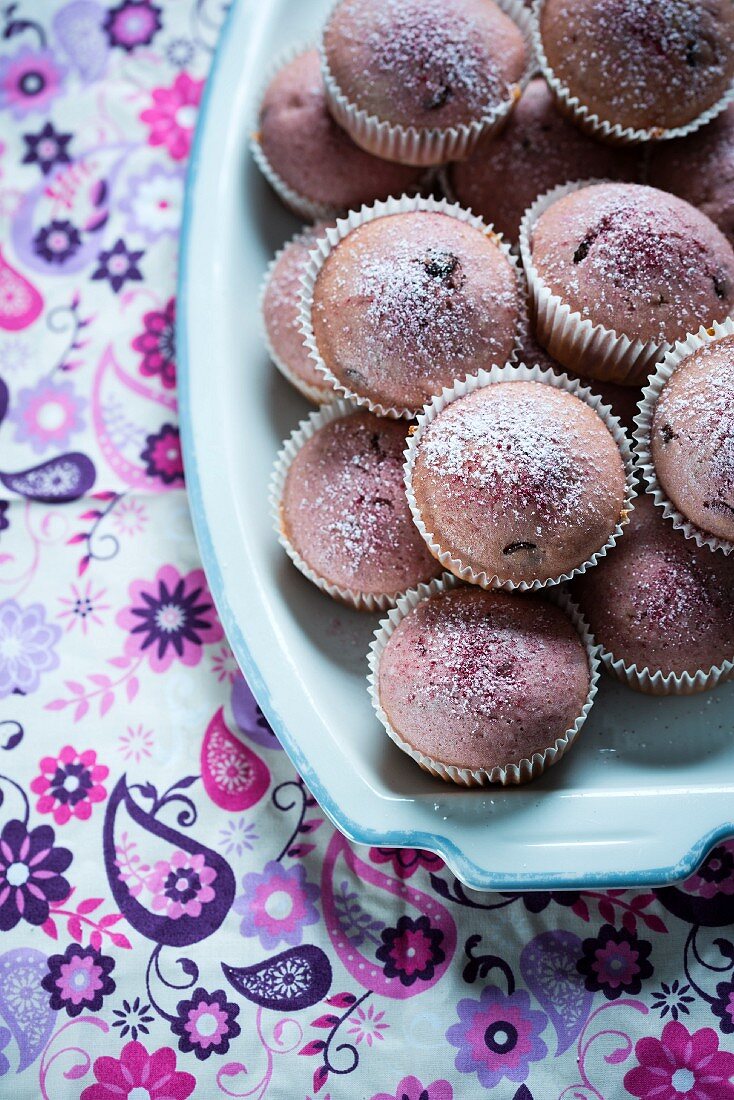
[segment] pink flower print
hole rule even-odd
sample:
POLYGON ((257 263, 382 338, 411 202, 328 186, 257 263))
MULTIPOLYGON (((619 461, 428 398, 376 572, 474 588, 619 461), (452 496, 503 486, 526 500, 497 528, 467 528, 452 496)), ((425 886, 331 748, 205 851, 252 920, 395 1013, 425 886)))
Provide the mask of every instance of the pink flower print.
POLYGON ((140 501, 134 498, 119 500, 112 513, 112 523, 118 533, 127 537, 133 537, 143 531, 148 521, 148 515, 145 505, 140 501))
POLYGON ((140 1042, 132 1041, 123 1048, 119 1059, 104 1055, 96 1059, 92 1068, 97 1082, 86 1087, 80 1095, 80 1100, 126 1100, 133 1092, 135 1100, 185 1100, 192 1095, 196 1086, 196 1080, 193 1075, 176 1069, 176 1055, 172 1048, 164 1047, 150 1054, 140 1042))
POLYGON ((150 129, 148 143, 153 146, 164 145, 171 156, 176 161, 184 160, 189 154, 197 112, 203 89, 204 81, 193 80, 187 73, 179 73, 170 87, 153 89, 152 94, 153 105, 142 112, 139 117, 150 129))
POLYGON ((9 417, 15 427, 15 441, 28 442, 36 453, 42 453, 51 447, 61 451, 68 446, 73 434, 78 433, 86 426, 82 414, 87 401, 77 395, 73 383, 69 381, 56 382, 50 379, 42 379, 35 386, 19 389, 9 417))
POLYGON ((374 847, 370 849, 369 856, 372 862, 379 864, 390 863, 393 871, 400 879, 410 879, 422 866, 433 873, 443 869, 444 863, 440 856, 434 853, 419 849, 407 848, 403 849, 374 847))
POLYGON ((235 658, 228 645, 224 644, 217 653, 212 656, 211 663, 212 671, 219 683, 227 682, 233 684, 239 673, 239 669, 235 658))
POLYGON ((205 1060, 213 1054, 221 1055, 228 1052, 231 1040, 240 1034, 241 1029, 236 1020, 240 1010, 238 1005, 227 1001, 224 991, 218 990, 210 993, 200 986, 194 992, 191 998, 180 1001, 177 1006, 177 1018, 171 1025, 172 1032, 179 1036, 179 1048, 183 1053, 193 1052, 199 1060, 205 1060))
POLYGON ((734 841, 729 840, 716 847, 710 852, 694 874, 689 877, 683 884, 682 889, 688 893, 695 894, 707 899, 713 898, 718 894, 734 895, 734 841))
POLYGON ((0 57, 0 108, 7 108, 18 119, 32 112, 46 110, 52 99, 59 93, 66 70, 61 67, 51 51, 47 49, 37 49, 24 45, 13 55, 0 57))
POLYGON ((734 1100, 734 1084, 730 1083, 734 1072, 734 1054, 719 1050, 719 1038, 712 1028, 703 1028, 690 1034, 681 1022, 671 1021, 666 1024, 660 1039, 647 1037, 638 1041, 635 1048, 638 1064, 625 1075, 624 1086, 629 1094, 642 1100, 734 1100))
POLYGON ((390 1026, 383 1022, 385 1011, 375 1011, 374 1005, 370 1004, 366 1012, 360 1006, 352 1016, 347 1030, 355 1039, 357 1046, 364 1040, 369 1048, 376 1041, 385 1039, 382 1032, 390 1026))
POLYGON ((411 1075, 400 1080, 395 1093, 382 1093, 374 1095, 371 1100, 453 1100, 453 1089, 450 1083, 443 1079, 435 1081, 427 1086, 423 1085, 419 1079, 411 1075))
POLYGON ((33 780, 30 786, 31 791, 40 796, 36 804, 37 811, 42 814, 51 813, 57 825, 63 825, 73 817, 84 821, 90 818, 94 804, 104 801, 108 793, 102 783, 109 773, 109 768, 97 763, 97 753, 92 749, 79 753, 71 746, 66 745, 56 757, 47 756, 40 760, 40 775, 33 780))
POLYGON ((109 609, 111 605, 100 602, 107 589, 93 590, 92 582, 88 580, 83 588, 72 582, 71 587, 71 598, 59 597, 59 601, 64 605, 65 609, 58 614, 57 618, 61 620, 66 619, 66 631, 71 631, 78 622, 82 631, 86 636, 90 624, 103 625, 103 620, 98 613, 109 609))
POLYGON ((126 654, 132 658, 147 657, 154 672, 164 673, 177 658, 189 668, 198 665, 202 657, 202 647, 206 644, 220 641, 224 635, 212 603, 203 571, 199 569, 182 576, 172 564, 161 567, 153 581, 135 581, 129 586, 130 605, 118 613, 116 620, 118 625, 129 632, 125 647, 126 654))
POLYGON ((301 864, 285 869, 276 861, 271 861, 266 864, 262 873, 244 874, 242 882, 244 893, 236 899, 233 905, 234 911, 241 915, 240 932, 245 937, 258 936, 263 947, 268 951, 282 942, 295 947, 302 942, 304 927, 318 922, 319 916, 314 903, 320 894, 317 885, 307 882, 305 870, 301 864))
POLYGON ((169 860, 157 861, 146 879, 146 887, 153 894, 152 909, 174 920, 184 916, 197 917, 201 915, 203 905, 213 900, 216 894, 211 885, 216 877, 216 871, 206 864, 203 854, 191 854, 178 850, 173 852, 169 860))
POLYGON ((118 750, 123 756, 125 760, 132 760, 136 763, 140 763, 145 758, 151 758, 154 741, 153 731, 145 729, 141 723, 135 728, 128 726, 126 732, 118 737, 118 750))
POLYGON ((142 318, 143 332, 135 337, 132 342, 132 348, 140 353, 141 357, 139 368, 142 375, 149 377, 158 376, 164 389, 173 389, 176 384, 175 343, 175 299, 171 298, 163 310, 148 311, 142 318))
POLYGON ((157 477, 166 485, 183 485, 184 474, 179 431, 173 424, 163 424, 159 433, 146 436, 146 446, 141 453, 141 458, 145 464, 146 473, 151 477, 157 477))
POLYGON ((531 1009, 529 994, 525 991, 516 991, 512 994, 504 994, 497 986, 485 986, 478 1001, 472 998, 461 999, 457 1006, 459 1021, 447 1030, 446 1039, 458 1049, 455 1059, 455 1068, 463 1074, 476 1073, 479 1083, 487 1090, 494 1089, 504 1078, 515 1083, 525 1082, 529 1074, 531 1062, 540 1061, 546 1057, 547 1048, 540 1036, 547 1025, 547 1018, 543 1013, 531 1009))
POLYGON ((114 958, 104 955, 92 946, 84 947, 78 943, 71 943, 63 954, 51 955, 48 960, 48 972, 41 981, 42 988, 51 995, 49 1005, 55 1011, 65 1010, 70 1017, 78 1016, 84 1011, 99 1011, 106 996, 115 991, 116 984, 110 975, 115 966, 114 958))

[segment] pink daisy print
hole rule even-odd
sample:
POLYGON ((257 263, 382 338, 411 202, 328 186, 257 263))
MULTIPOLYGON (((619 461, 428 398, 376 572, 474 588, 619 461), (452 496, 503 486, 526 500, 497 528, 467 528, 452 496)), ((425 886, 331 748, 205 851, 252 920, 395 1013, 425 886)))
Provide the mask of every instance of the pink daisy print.
POLYGON ((148 143, 152 146, 164 145, 173 160, 180 161, 187 157, 190 150, 199 102, 201 98, 204 82, 195 80, 186 73, 180 73, 170 87, 160 87, 152 90, 152 106, 143 110, 139 117, 149 128, 148 143))
POLYGON ((87 820, 91 817, 94 804, 104 801, 108 793, 102 783, 110 773, 106 766, 97 763, 97 753, 91 749, 80 752, 68 745, 62 749, 57 757, 48 756, 41 759, 39 766, 40 774, 31 782, 30 790, 39 796, 35 809, 42 814, 52 814, 56 825, 64 825, 72 818, 87 820))
POLYGON ((666 1025, 660 1038, 646 1037, 639 1040, 635 1048, 638 1064, 625 1075, 624 1086, 628 1094, 643 1100, 734 1100, 734 1085, 731 1080, 734 1075, 734 1054, 719 1050, 719 1037, 713 1029, 705 1027, 691 1034, 680 1021, 670 1021, 666 1025))
POLYGON ((71 597, 59 597, 59 601, 65 608, 56 616, 60 620, 65 620, 66 630, 71 631, 78 623, 83 634, 87 634, 91 624, 104 625, 99 613, 110 609, 110 604, 101 601, 107 589, 101 588, 95 591, 92 586, 92 582, 88 580, 84 587, 71 583, 71 597))
POLYGON ((109 1056, 98 1057, 92 1066, 96 1082, 86 1087, 80 1095, 80 1100, 127 1100, 133 1095, 136 1100, 186 1100, 193 1094, 197 1081, 192 1074, 176 1070, 176 1055, 171 1047, 160 1048, 150 1055, 141 1042, 131 1041, 123 1048, 119 1059, 109 1056))
POLYGON ((200 917, 203 905, 213 900, 216 895, 210 884, 216 879, 216 871, 207 865, 203 855, 186 853, 179 850, 173 852, 169 859, 156 862, 151 873, 146 877, 146 887, 153 894, 152 909, 175 921, 183 916, 200 917))

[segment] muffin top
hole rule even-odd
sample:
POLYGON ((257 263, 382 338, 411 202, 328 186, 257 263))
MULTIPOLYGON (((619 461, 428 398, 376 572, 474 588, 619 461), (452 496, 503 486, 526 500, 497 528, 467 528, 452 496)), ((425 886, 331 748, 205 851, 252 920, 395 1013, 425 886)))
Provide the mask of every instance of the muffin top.
POLYGON ((559 608, 541 598, 508 595, 465 586, 425 599, 400 622, 381 655, 378 672, 378 698, 394 730, 403 740, 438 763, 474 769, 504 767, 543 752, 572 727, 584 706, 591 682, 587 654, 573 624, 559 608))
POLYGON ((547 580, 575 570, 605 545, 621 519, 625 494, 625 473, 621 454, 609 430, 595 411, 581 399, 542 382, 510 382, 493 383, 449 404, 427 427, 417 445, 411 484, 422 519, 438 545, 475 571, 517 583, 547 580))
POLYGON ((555 107, 550 89, 543 78, 535 78, 529 83, 501 133, 481 143, 466 160, 451 165, 448 170, 451 187, 458 201, 493 224, 494 228, 510 239, 517 240, 523 214, 539 195, 566 181, 594 177, 631 178, 634 172, 634 159, 628 151, 598 142, 588 137, 561 115, 555 107))
POLYGON ((655 144, 652 149, 648 169, 648 180, 651 185, 671 191, 703 211, 721 230, 734 246, 734 103, 728 109, 706 126, 685 138, 655 144))
POLYGON ((674 342, 700 327, 725 318, 734 308, 734 250, 720 231, 705 215, 677 197, 647 186, 621 183, 603 183, 581 188, 557 200, 542 213, 532 230, 532 258, 537 271, 549 288, 583 317, 639 341, 674 342))
POLYGON ((275 354, 287 369, 299 380, 314 391, 314 396, 323 401, 332 400, 336 395, 334 389, 316 369, 303 342, 299 320, 301 288, 301 280, 307 265, 309 253, 318 238, 323 236, 328 223, 322 223, 305 229, 286 244, 268 275, 262 302, 263 319, 269 341, 275 354))
POLYGON ((392 124, 419 129, 443 129, 472 122, 492 112, 512 95, 512 85, 521 79, 527 64, 527 48, 518 26, 491 0, 341 0, 333 11, 324 31, 323 46, 330 72, 348 101, 366 112, 392 124))
POLYGON ((651 452, 658 479, 664 492, 679 511, 690 521, 706 532, 723 539, 734 540, 734 336, 728 336, 702 347, 681 362, 663 388, 654 409, 651 433, 651 452))
POLYGON ((593 569, 573 581, 573 590, 598 642, 627 665, 678 674, 706 670, 734 657, 734 559, 698 546, 665 520, 649 495, 637 498, 628 529, 618 546, 593 569))
POLYGON ((264 154, 277 175, 297 193, 314 202, 325 204, 337 210, 355 208, 367 203, 416 188, 425 170, 389 162, 373 156, 358 147, 336 123, 327 109, 318 51, 314 49, 298 55, 277 72, 266 90, 261 107, 259 122, 259 141, 264 154))
POLYGON ((441 574, 441 567, 430 555, 412 520, 405 494, 403 472, 406 426, 401 422, 379 419, 364 411, 357 411, 320 427, 297 453, 287 473, 281 507, 281 522, 284 535, 304 561, 321 579, 354 592, 392 596, 441 574))
POLYGON ((734 4, 727 0, 576 0, 544 0, 540 16, 541 37, 547 60, 558 80, 592 112, 609 123, 637 129, 674 128, 691 122, 720 99, 734 79, 734 4))
POLYGON ((504 364, 513 351, 520 310, 520 296, 516 272, 494 236, 444 213, 418 211, 380 217, 353 230, 330 253, 316 279, 311 318, 317 347, 327 367, 346 388, 385 407, 416 410, 446 385, 493 363, 504 364))

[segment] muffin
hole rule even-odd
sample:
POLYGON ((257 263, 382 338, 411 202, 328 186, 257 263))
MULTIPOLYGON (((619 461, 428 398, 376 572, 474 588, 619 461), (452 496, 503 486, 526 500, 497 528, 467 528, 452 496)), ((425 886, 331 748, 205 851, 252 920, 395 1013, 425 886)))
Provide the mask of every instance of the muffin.
POLYGON ((506 126, 498 136, 482 141, 465 161, 450 165, 446 171, 448 189, 456 200, 489 222, 506 237, 514 241, 518 239, 520 222, 525 211, 539 195, 569 180, 592 178, 632 179, 635 175, 635 157, 628 151, 602 144, 586 136, 558 112, 546 81, 539 77, 528 84, 506 126))
POLYGON ((734 335, 705 344, 681 362, 664 385, 654 406, 650 436, 651 455, 657 479, 664 494, 684 518, 707 534, 734 544, 734 335))
POLYGON ((339 395, 316 368, 304 343, 300 327, 301 280, 305 272, 310 250, 325 231, 326 225, 322 224, 305 229, 292 238, 277 255, 267 271, 261 295, 261 312, 270 357, 281 372, 305 397, 318 404, 334 400, 339 395))
POLYGON ((341 0, 333 10, 324 30, 322 51, 327 94, 333 115, 357 143, 375 154, 405 163, 436 164, 467 153, 471 145, 511 108, 529 64, 528 42, 518 25, 501 8, 516 9, 527 27, 530 21, 518 3, 495 4, 493 0, 341 0))
POLYGON ((652 185, 672 192, 698 208, 714 222, 734 246, 734 103, 728 109, 707 126, 687 137, 657 145, 652 149, 648 169, 648 182, 652 185))
POLYGON ((293 436, 278 460, 274 487, 281 540, 297 567, 311 580, 331 595, 368 610, 391 606, 401 592, 440 575, 441 568, 430 555, 412 521, 404 490, 403 472, 406 426, 398 421, 377 418, 364 410, 353 411, 342 401, 338 405, 313 416, 293 436))
POLYGON ((516 781, 530 778, 556 759, 578 731, 588 708, 592 677, 589 657, 576 625, 563 610, 541 597, 511 595, 462 586, 427 597, 408 610, 380 647, 374 671, 374 700, 392 738, 424 767, 443 778, 470 784, 489 780, 516 781), (537 753, 534 770, 520 762, 531 762, 537 753))
POLYGON ((537 338, 563 365, 576 372, 626 384, 640 384, 671 344, 703 325, 725 318, 734 309, 734 250, 720 231, 705 215, 677 197, 646 186, 622 183, 602 183, 576 187, 557 199, 550 195, 529 213, 523 228, 522 248, 535 309, 537 338))
POLYGON ((691 124, 721 102, 734 80, 734 5, 728 0, 596 0, 542 0, 539 16, 540 41, 553 86, 572 110, 578 103, 583 120, 594 116, 599 122, 628 131, 644 131, 643 137, 659 137, 664 132, 691 124))
POLYGON ((432 551, 452 573, 486 587, 529 587, 557 581, 590 563, 612 542, 626 516, 627 494, 625 468, 620 449, 607 425, 591 406, 571 392, 542 381, 499 381, 482 386, 446 404, 434 417, 432 405, 411 445, 407 478, 409 494, 418 526, 432 551))
POLYGON ((310 49, 297 55, 280 68, 268 85, 261 104, 255 141, 261 154, 258 158, 270 181, 287 204, 306 217, 327 217, 394 194, 411 193, 419 189, 424 173, 422 169, 395 164, 377 158, 360 149, 336 123, 327 108, 318 50, 310 49))
POLYGON ((478 221, 458 208, 435 203, 433 207, 375 217, 351 230, 332 247, 315 279, 310 309, 314 354, 326 374, 341 391, 382 414, 412 416, 432 396, 459 377, 474 374, 493 363, 505 363, 514 351, 521 313, 521 295, 517 273, 505 246, 478 221))
POLYGON ((596 639, 606 651, 605 664, 633 687, 659 694, 686 692, 712 686, 720 677, 710 671, 734 659, 734 559, 697 546, 667 523, 648 495, 638 498, 627 532, 617 548, 595 568, 573 582, 572 589, 596 639))

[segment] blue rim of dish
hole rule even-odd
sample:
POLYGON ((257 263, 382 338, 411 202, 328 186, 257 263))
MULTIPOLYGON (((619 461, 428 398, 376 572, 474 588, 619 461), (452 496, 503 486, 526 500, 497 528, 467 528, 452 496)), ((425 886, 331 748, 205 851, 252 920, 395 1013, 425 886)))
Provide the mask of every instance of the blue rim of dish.
POLYGON ((591 887, 625 888, 669 886, 684 879, 694 872, 707 852, 718 843, 734 835, 734 822, 724 823, 700 839, 677 864, 632 873, 568 875, 512 874, 491 872, 475 863, 450 839, 438 833, 403 830, 380 831, 354 822, 331 797, 277 712, 255 659, 243 635, 230 605, 207 519, 197 463, 190 400, 190 368, 184 308, 188 295, 189 269, 189 241, 193 219, 194 196, 204 132, 221 56, 237 9, 244 0, 233 1, 222 27, 201 101, 187 172, 185 197, 180 236, 176 334, 180 433, 188 499, 195 535, 208 583, 229 642, 248 685, 289 758, 332 823, 350 840, 358 844, 427 849, 437 853, 466 886, 479 890, 576 890, 591 887))

